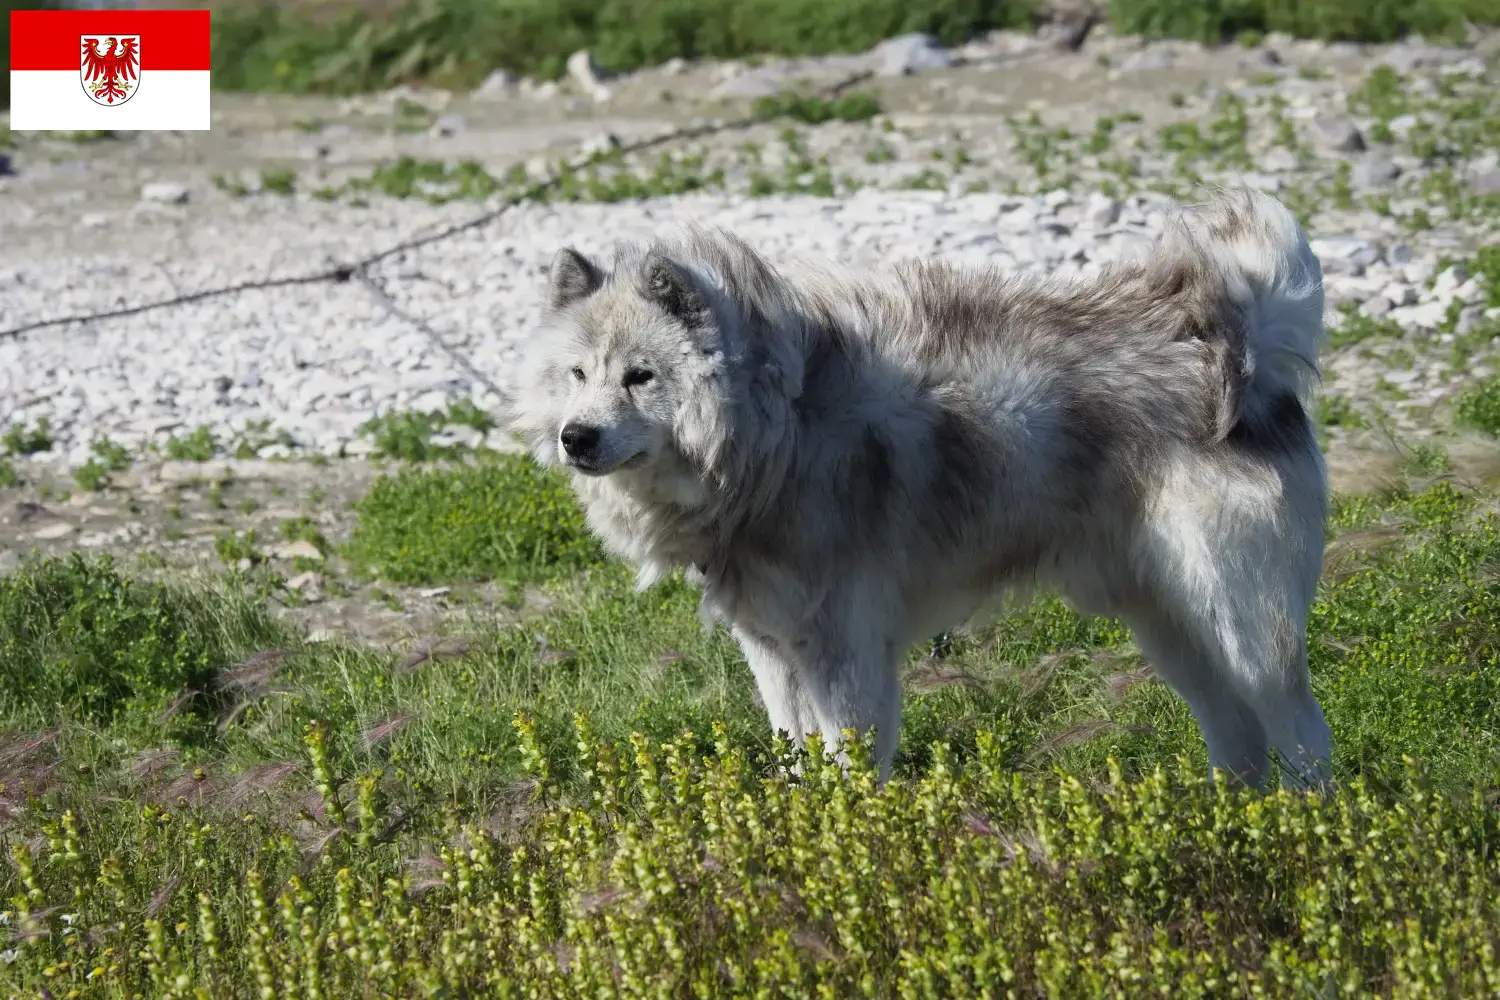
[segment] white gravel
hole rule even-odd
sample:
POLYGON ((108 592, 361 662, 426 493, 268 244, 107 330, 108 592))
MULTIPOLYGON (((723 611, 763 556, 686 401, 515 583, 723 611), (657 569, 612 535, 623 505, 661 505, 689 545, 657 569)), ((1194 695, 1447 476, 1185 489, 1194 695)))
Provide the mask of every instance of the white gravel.
MULTIPOLYGON (((347 282, 252 291, 128 317, 72 325, 0 341, 0 425, 49 418, 56 458, 75 465, 87 461, 90 443, 104 436, 133 448, 208 424, 226 441, 260 420, 289 433, 298 447, 330 455, 360 453, 369 446, 356 429, 375 414, 405 409, 437 409, 465 396, 488 408, 499 402, 416 327, 389 314, 361 283, 347 282)), ((564 243, 600 253, 615 239, 638 239, 686 221, 730 227, 772 256, 824 253, 858 264, 933 252, 1015 268, 1084 269, 1152 238, 1174 204, 1162 195, 1136 196, 1122 205, 1100 194, 1019 196, 866 190, 841 200, 697 196, 621 204, 527 205, 488 225, 387 260, 373 274, 402 309, 425 322, 490 378, 501 382, 514 345, 538 320, 547 262, 564 243)), ((321 212, 314 232, 305 217, 315 203, 291 202, 198 237, 213 254, 185 252, 152 260, 126 253, 39 259, 0 270, 0 326, 70 312, 87 312, 270 274, 292 274, 324 268, 333 256, 371 253, 412 232, 479 212, 473 204, 435 209, 398 203, 391 210, 411 217, 406 229, 388 213, 321 212)), ((1314 242, 1328 273, 1330 308, 1349 298, 1364 303, 1364 311, 1412 326, 1437 327, 1454 298, 1476 303, 1481 291, 1466 274, 1435 271, 1436 253, 1355 237, 1322 237, 1314 242)))
MULTIPOLYGON (((102 436, 133 447, 205 424, 231 439, 250 422, 268 420, 304 447, 328 454, 360 452, 359 425, 374 414, 409 408, 437 408, 464 395, 487 407, 497 403, 419 330, 392 315, 357 281, 252 291, 132 316, 45 330, 0 342, 0 423, 50 421, 57 456, 78 465, 102 436)), ((513 343, 537 321, 549 258, 565 242, 600 253, 615 239, 640 238, 687 221, 730 227, 773 256, 812 252, 863 263, 915 254, 942 253, 1014 267, 1084 267, 1154 235, 1171 203, 1164 198, 1137 198, 1122 207, 1101 196, 1077 199, 1061 191, 1037 197, 869 191, 841 200, 698 196, 625 204, 527 205, 488 225, 388 260, 373 274, 406 312, 423 319, 492 379, 502 376, 513 343)), ((125 253, 41 259, 0 270, 1 326, 66 313, 85 313, 235 281, 325 268, 332 254, 369 253, 387 245, 403 230, 383 213, 324 214, 315 240, 310 240, 296 204, 217 231, 204 251, 151 260, 125 253)), ((414 217, 408 232, 480 211, 473 205, 439 210, 399 206, 414 217)))

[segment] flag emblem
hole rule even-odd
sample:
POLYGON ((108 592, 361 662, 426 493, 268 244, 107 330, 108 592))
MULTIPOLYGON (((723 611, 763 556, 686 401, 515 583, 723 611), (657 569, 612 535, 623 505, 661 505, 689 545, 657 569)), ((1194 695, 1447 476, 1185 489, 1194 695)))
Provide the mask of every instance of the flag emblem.
POLYGON ((139 85, 139 65, 140 35, 106 37, 102 41, 97 37, 82 36, 82 56, 80 73, 84 90, 95 103, 110 106, 123 104, 133 96, 139 85))
POLYGON ((89 8, 9 10, 10 128, 17 131, 160 131, 208 130, 211 126, 211 13, 207 9, 89 8))

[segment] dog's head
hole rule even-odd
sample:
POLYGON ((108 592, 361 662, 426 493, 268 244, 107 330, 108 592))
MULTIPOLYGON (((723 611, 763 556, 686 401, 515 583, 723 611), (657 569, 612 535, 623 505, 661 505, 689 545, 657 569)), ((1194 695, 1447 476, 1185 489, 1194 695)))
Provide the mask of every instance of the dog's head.
POLYGON ((527 437, 538 461, 563 465, 583 475, 601 477, 632 470, 651 476, 700 477, 719 466, 727 453, 763 433, 763 428, 745 426, 747 418, 759 426, 775 408, 768 395, 789 402, 800 388, 801 357, 789 342, 785 288, 770 266, 732 236, 699 234, 678 244, 621 248, 609 267, 570 248, 559 251, 551 264, 547 317, 538 335, 523 348, 513 427, 527 437))

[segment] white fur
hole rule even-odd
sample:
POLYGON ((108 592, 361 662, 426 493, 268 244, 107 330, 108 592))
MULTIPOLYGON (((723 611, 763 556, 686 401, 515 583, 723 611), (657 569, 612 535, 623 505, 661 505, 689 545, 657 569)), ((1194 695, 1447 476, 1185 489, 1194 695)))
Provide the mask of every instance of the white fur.
POLYGON ((1321 270, 1296 222, 1276 200, 1249 191, 1226 194, 1170 224, 1149 256, 1070 283, 918 262, 863 276, 829 264, 780 271, 728 234, 691 231, 647 249, 624 247, 609 269, 566 251, 554 263, 551 315, 525 354, 512 420, 542 463, 569 465, 590 526, 612 552, 639 565, 642 586, 680 565, 704 588, 704 612, 727 622, 745 654, 774 726, 796 738, 873 727, 883 776, 895 758, 901 706, 898 663, 911 644, 958 624, 1005 587, 1055 586, 1084 611, 1121 616, 1160 677, 1186 699, 1205 736, 1212 764, 1258 785, 1270 780, 1269 751, 1279 753, 1287 782, 1321 784, 1329 779, 1330 732, 1308 686, 1304 628, 1321 566, 1327 486, 1306 405, 1323 329, 1321 270), (569 455, 559 434, 569 424, 600 431, 589 455, 569 455))

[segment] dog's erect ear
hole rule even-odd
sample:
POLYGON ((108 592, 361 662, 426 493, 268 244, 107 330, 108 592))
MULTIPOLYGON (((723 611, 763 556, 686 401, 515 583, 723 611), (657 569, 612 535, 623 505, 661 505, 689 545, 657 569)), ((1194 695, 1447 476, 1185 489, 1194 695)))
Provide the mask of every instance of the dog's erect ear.
POLYGON ((644 268, 644 296, 691 329, 701 328, 708 325, 712 317, 709 303, 690 272, 658 251, 652 251, 647 257, 644 268))
POLYGON ((592 260, 570 247, 565 247, 556 253, 551 264, 549 279, 549 302, 554 311, 563 308, 592 294, 602 286, 604 278, 602 270, 592 260))

